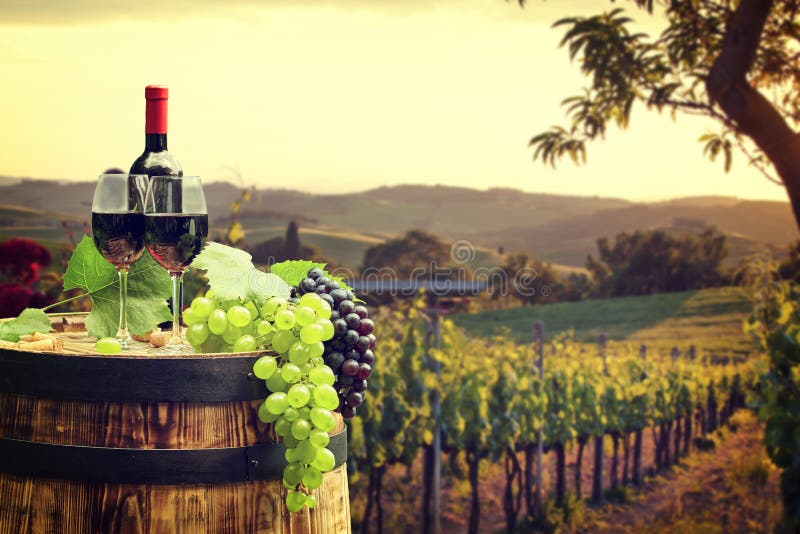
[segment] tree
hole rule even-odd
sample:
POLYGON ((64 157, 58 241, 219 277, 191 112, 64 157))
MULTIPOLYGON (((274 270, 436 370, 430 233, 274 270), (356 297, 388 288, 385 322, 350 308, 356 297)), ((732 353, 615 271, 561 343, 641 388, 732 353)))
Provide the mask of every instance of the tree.
MULTIPOLYGON (((275 237, 252 246, 245 246, 246 250, 253 256, 255 262, 261 264, 270 264, 287 260, 306 259, 312 259, 318 261, 323 261, 320 251, 312 245, 304 245, 299 241, 298 226, 294 221, 290 221, 287 227, 285 238, 281 237, 275 237)), ((330 261, 324 260, 330 265, 332 265, 330 261)))
POLYGON ((570 58, 578 60, 582 71, 591 81, 582 94, 563 100, 570 123, 568 127, 555 126, 531 139, 534 158, 553 165, 565 155, 576 163, 585 162, 587 143, 603 137, 610 122, 625 129, 636 104, 652 109, 705 116, 715 120, 721 127, 720 133, 703 135, 704 151, 712 160, 722 153, 726 171, 730 168, 734 147, 743 153, 748 161, 770 179, 785 186, 797 221, 800 226, 800 137, 795 131, 800 125, 800 73, 798 45, 800 41, 799 0, 746 0, 630 0, 635 7, 652 14, 656 8, 663 11, 668 25, 656 38, 632 31, 634 24, 621 7, 590 17, 573 17, 560 20, 555 25, 567 28, 561 44, 568 47, 570 58))
POLYGON ((288 260, 294 260, 301 259, 300 250, 301 246, 298 231, 298 227, 294 220, 291 220, 288 225, 285 236, 284 245, 284 257, 288 260))
POLYGON ((540 261, 529 259, 525 253, 508 255, 500 269, 503 274, 504 284, 493 284, 490 288, 490 292, 493 299, 508 295, 519 300, 522 305, 532 305, 545 302, 553 302, 558 298, 561 285, 551 266, 540 261))
POLYGON ((721 285, 724 281, 721 271, 721 264, 726 254, 725 236, 710 229, 697 236, 689 235, 681 237, 675 237, 661 230, 647 232, 637 231, 632 234, 624 233, 618 234, 612 246, 607 238, 598 239, 599 259, 588 256, 586 266, 594 278, 596 295, 609 296, 641 295, 653 293, 690 290, 721 285))
POLYGON ((421 230, 410 230, 402 237, 394 238, 366 249, 362 270, 362 276, 381 269, 392 269, 397 277, 427 276, 446 267, 450 264, 450 247, 435 235, 421 230))
POLYGON ((593 288, 593 281, 584 273, 570 273, 564 283, 559 295, 559 300, 566 301, 578 301, 583 300, 589 297, 593 288))
POLYGON ((792 280, 796 282, 800 282, 800 239, 788 247, 787 255, 779 264, 778 269, 778 273, 783 280, 792 280))

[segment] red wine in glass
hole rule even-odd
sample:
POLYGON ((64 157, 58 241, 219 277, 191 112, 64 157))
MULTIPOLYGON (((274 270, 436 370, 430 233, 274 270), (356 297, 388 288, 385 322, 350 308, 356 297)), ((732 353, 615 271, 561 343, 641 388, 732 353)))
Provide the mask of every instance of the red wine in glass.
POLYGON ((136 349, 136 342, 132 339, 127 326, 127 277, 130 266, 142 256, 145 244, 144 191, 146 175, 104 174, 98 178, 92 204, 92 233, 94 245, 106 261, 116 267, 118 273, 120 310, 118 330, 115 336, 123 349, 136 349))
POLYGON ((135 212, 105 213, 92 211, 92 235, 95 246, 104 258, 117 268, 128 268, 143 255, 145 244, 145 216, 141 211, 135 212))
POLYGON ((182 274, 202 248, 208 233, 208 212, 200 178, 195 176, 184 177, 164 176, 153 176, 150 180, 145 200, 145 239, 147 248, 154 259, 169 272, 172 282, 172 308, 173 314, 172 335, 167 343, 159 352, 163 352, 176 354, 193 352, 192 347, 185 342, 180 332, 179 314, 182 307, 181 296, 182 274))
POLYGON ((158 263, 172 274, 181 273, 201 250, 208 232, 208 214, 176 214, 154 213, 146 215, 145 232, 148 249, 151 255, 158 263))

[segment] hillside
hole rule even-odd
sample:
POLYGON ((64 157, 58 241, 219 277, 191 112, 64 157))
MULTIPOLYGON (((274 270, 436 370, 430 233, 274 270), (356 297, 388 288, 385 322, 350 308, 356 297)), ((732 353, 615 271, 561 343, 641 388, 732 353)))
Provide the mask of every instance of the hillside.
POLYGON ((600 333, 605 332, 609 340, 622 341, 671 343, 685 351, 689 342, 709 348, 733 346, 737 352, 747 353, 753 350, 752 343, 742 332, 742 322, 752 307, 740 289, 731 287, 652 295, 593 300, 522 307, 472 314, 454 314, 451 319, 472 334, 485 337, 506 332, 518 343, 529 343, 533 320, 544 321, 547 340, 566 331, 573 331, 577 340, 587 342, 596 341, 600 333))
MULTIPOLYGON (((298 222, 302 238, 319 247, 323 255, 345 265, 358 266, 368 246, 413 228, 422 228, 449 240, 470 239, 480 250, 485 262, 501 261, 490 253, 501 247, 507 252, 523 251, 566 268, 583 267, 587 254, 595 253, 597 237, 612 237, 622 231, 650 228, 671 228, 675 219, 702 220, 703 225, 715 226, 729 235, 729 248, 732 262, 767 245, 780 254, 798 234, 788 203, 781 202, 749 201, 728 197, 692 197, 653 203, 635 203, 621 199, 528 193, 513 189, 495 188, 487 190, 439 186, 402 185, 372 189, 358 194, 320 195, 289 190, 258 189, 238 214, 250 242, 255 243, 282 234, 290 219, 298 222)), ((66 216, 81 222, 89 219, 94 182, 65 183, 24 178, 0 177, 0 197, 9 209, 26 208, 44 215, 33 222, 7 215, 3 219, 2 237, 17 235, 62 242, 67 240, 59 224, 66 216)), ((205 186, 212 227, 223 229, 230 220, 232 202, 241 196, 241 188, 226 182, 212 182, 205 186)))
POLYGON ((543 224, 511 227, 500 230, 483 232, 475 237, 482 244, 492 247, 502 246, 510 250, 526 250, 546 260, 572 265, 583 265, 588 254, 596 254, 596 241, 598 237, 612 237, 621 232, 630 232, 640 229, 671 228, 676 218, 700 220, 708 226, 713 226, 729 236, 729 251, 733 262, 768 245, 782 253, 788 243, 800 237, 788 203, 765 201, 721 201, 715 197, 709 200, 714 204, 701 204, 695 199, 685 199, 653 204, 637 204, 551 220, 543 224))

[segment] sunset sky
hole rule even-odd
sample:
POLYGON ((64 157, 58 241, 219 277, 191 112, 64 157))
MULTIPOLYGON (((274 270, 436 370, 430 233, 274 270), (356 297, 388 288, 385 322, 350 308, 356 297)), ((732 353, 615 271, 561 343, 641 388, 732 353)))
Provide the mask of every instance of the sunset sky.
MULTIPOLYGON (((638 108, 628 131, 611 130, 606 141, 590 146, 587 166, 576 167, 567 160, 555 171, 531 161, 530 137, 564 120, 560 100, 579 92, 585 83, 564 49, 557 48, 563 31, 550 26, 561 16, 592 13, 619 5, 591 0, 529 1, 526 8, 499 0, 309 0, 159 1, 93 0, 20 2, 0 0, 0 175, 90 180, 109 165, 127 168, 143 148, 144 85, 155 82, 170 85, 170 148, 188 174, 198 174, 208 181, 234 178, 236 168, 246 183, 319 192, 342 192, 402 183, 446 184, 483 188, 501 186, 536 192, 610 196, 647 200, 703 194, 725 194, 751 198, 785 199, 785 192, 737 158, 731 174, 703 158, 698 136, 718 127, 709 121, 679 116, 678 121, 638 108)), ((647 32, 658 32, 660 20, 637 14, 647 32)))

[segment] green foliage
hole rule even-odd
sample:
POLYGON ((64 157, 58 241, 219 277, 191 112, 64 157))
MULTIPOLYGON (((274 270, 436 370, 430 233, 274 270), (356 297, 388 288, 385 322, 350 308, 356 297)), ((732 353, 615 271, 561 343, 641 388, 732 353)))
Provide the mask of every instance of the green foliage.
POLYGON ((261 303, 267 298, 273 296, 289 297, 290 291, 290 285, 274 273, 265 273, 259 270, 253 265, 251 256, 247 252, 214 242, 208 242, 192 263, 192 267, 205 270, 210 285, 219 299, 257 298, 261 303))
POLYGON ((725 172, 729 172, 732 162, 732 144, 729 138, 729 133, 723 130, 721 134, 706 133, 699 138, 699 141, 705 143, 703 154, 707 156, 711 161, 715 161, 717 156, 722 153, 724 157, 724 166, 725 172))
MULTIPOLYGON (((433 393, 441 398, 440 420, 445 453, 463 453, 472 465, 482 461, 506 462, 519 451, 538 442, 540 430, 546 446, 613 432, 631 432, 686 416, 708 403, 709 391, 714 391, 721 406, 737 391, 738 384, 748 387, 754 380, 758 362, 713 364, 710 358, 672 360, 668 355, 670 346, 653 343, 646 359, 641 358, 638 344, 608 342, 605 360, 599 356, 596 346, 581 344, 568 335, 559 335, 544 347, 544 377, 540 380, 534 369, 535 354, 530 345, 516 345, 506 332, 486 338, 467 337, 450 319, 441 319, 441 348, 425 350, 432 342, 429 320, 423 315, 424 301, 411 303, 404 303, 395 311, 377 320, 381 365, 375 369, 370 380, 370 397, 359 411, 359 422, 353 423, 351 445, 357 467, 376 469, 395 463, 412 464, 422 447, 431 443, 434 429, 429 398, 433 393), (439 377, 432 370, 431 361, 442 364, 439 377)), ((573 503, 567 503, 566 514, 570 517, 573 503)), ((581 514, 579 502, 574 514, 581 514)))
POLYGON ((586 267, 592 274, 596 284, 595 293, 601 296, 620 296, 679 291, 723 285, 724 278, 721 272, 721 264, 727 253, 725 236, 710 228, 697 236, 689 235, 681 237, 675 237, 663 231, 637 231, 632 234, 624 233, 618 234, 612 246, 607 238, 598 239, 599 258, 588 257, 586 267))
POLYGON ((17 342, 20 336, 39 332, 45 333, 51 331, 51 325, 50 321, 42 309, 32 308, 27 308, 16 318, 0 323, 0 340, 13 342, 17 342))
POLYGON ((516 343, 528 343, 530 339, 530 326, 533 320, 543 320, 547 326, 548 340, 555 333, 574 330, 575 340, 582 342, 594 342, 601 332, 607 333, 609 339, 648 344, 657 347, 667 346, 667 351, 674 345, 684 352, 693 344, 712 354, 749 354, 755 351, 751 339, 743 334, 741 326, 751 307, 743 291, 738 288, 729 287, 683 292, 559 303, 454 315, 450 318, 472 336, 491 337, 500 334, 507 328, 509 338, 516 343))
POLYGON ((270 267, 270 272, 282 278, 285 282, 291 286, 297 286, 307 275, 308 271, 314 268, 324 269, 327 264, 304 260, 291 260, 275 264, 270 267))
MULTIPOLYGON (((327 264, 315 262, 307 260, 289 260, 274 264, 270 268, 271 273, 278 276, 291 286, 297 286, 306 276, 309 270, 316 268, 321 269, 326 277, 333 281, 336 281, 342 289, 349 290, 353 290, 345 281, 343 277, 335 276, 326 271, 327 264)), ((357 302, 362 302, 364 301, 357 297, 353 300, 357 302)))
MULTIPOLYGON (((86 325, 89 335, 100 338, 112 336, 117 332, 119 316, 119 281, 116 268, 106 261, 97 250, 90 237, 84 236, 72 255, 63 278, 64 290, 80 288, 90 294, 93 308, 86 319, 86 325)), ((168 273, 151 258, 149 254, 145 254, 129 269, 127 306, 128 326, 131 332, 138 335, 143 335, 171 317, 166 301, 171 294, 171 283, 168 273)))
POLYGON ((797 240, 789 246, 787 255, 780 263, 778 267, 778 272, 781 278, 788 280, 792 280, 795 282, 800 282, 800 240, 797 240))
POLYGON ((450 247, 433 234, 420 230, 410 230, 403 237, 391 239, 383 243, 375 245, 365 251, 362 271, 387 268, 393 269, 398 277, 408 277, 413 274, 429 273, 432 266, 444 267, 450 263, 450 247))
POLYGON ((750 272, 754 305, 753 314, 745 324, 745 329, 751 333, 769 356, 769 365, 762 369, 756 394, 751 400, 759 410, 759 416, 766 421, 765 442, 768 455, 774 464, 781 469, 781 489, 783 497, 786 527, 795 530, 800 528, 800 304, 800 286, 792 282, 778 279, 775 265, 760 262, 750 272))
MULTIPOLYGON (((722 49, 726 29, 738 3, 715 0, 700 0, 689 2, 664 2, 660 5, 668 26, 658 35, 652 36, 635 31, 636 22, 620 7, 590 17, 569 17, 557 21, 554 26, 565 29, 561 45, 567 49, 571 60, 576 62, 590 84, 580 94, 562 100, 570 126, 554 126, 532 138, 533 158, 552 165, 567 155, 575 164, 586 162, 586 144, 604 136, 609 124, 626 129, 636 104, 659 111, 669 111, 673 117, 679 112, 710 117, 722 126, 722 134, 706 134, 700 138, 706 155, 713 161, 721 152, 726 172, 731 168, 733 146, 743 153, 749 162, 771 178, 771 163, 759 147, 746 141, 735 120, 720 111, 706 92, 706 82, 722 49)), ((762 94, 776 112, 796 129, 800 122, 800 79, 793 45, 800 31, 800 23, 796 16, 799 5, 795 0, 772 3, 751 64, 746 65, 748 83, 762 94)), ((635 6, 653 14, 653 0, 636 0, 635 6)))
MULTIPOLYGON (((556 301, 561 293, 560 289, 563 287, 551 265, 537 260, 532 260, 525 254, 511 254, 506 257, 503 264, 498 268, 502 274, 503 284, 494 284, 489 290, 493 299, 499 298, 505 293, 514 298, 524 305, 544 303, 556 301)), ((490 282, 496 282, 495 277, 491 277, 490 282)))

